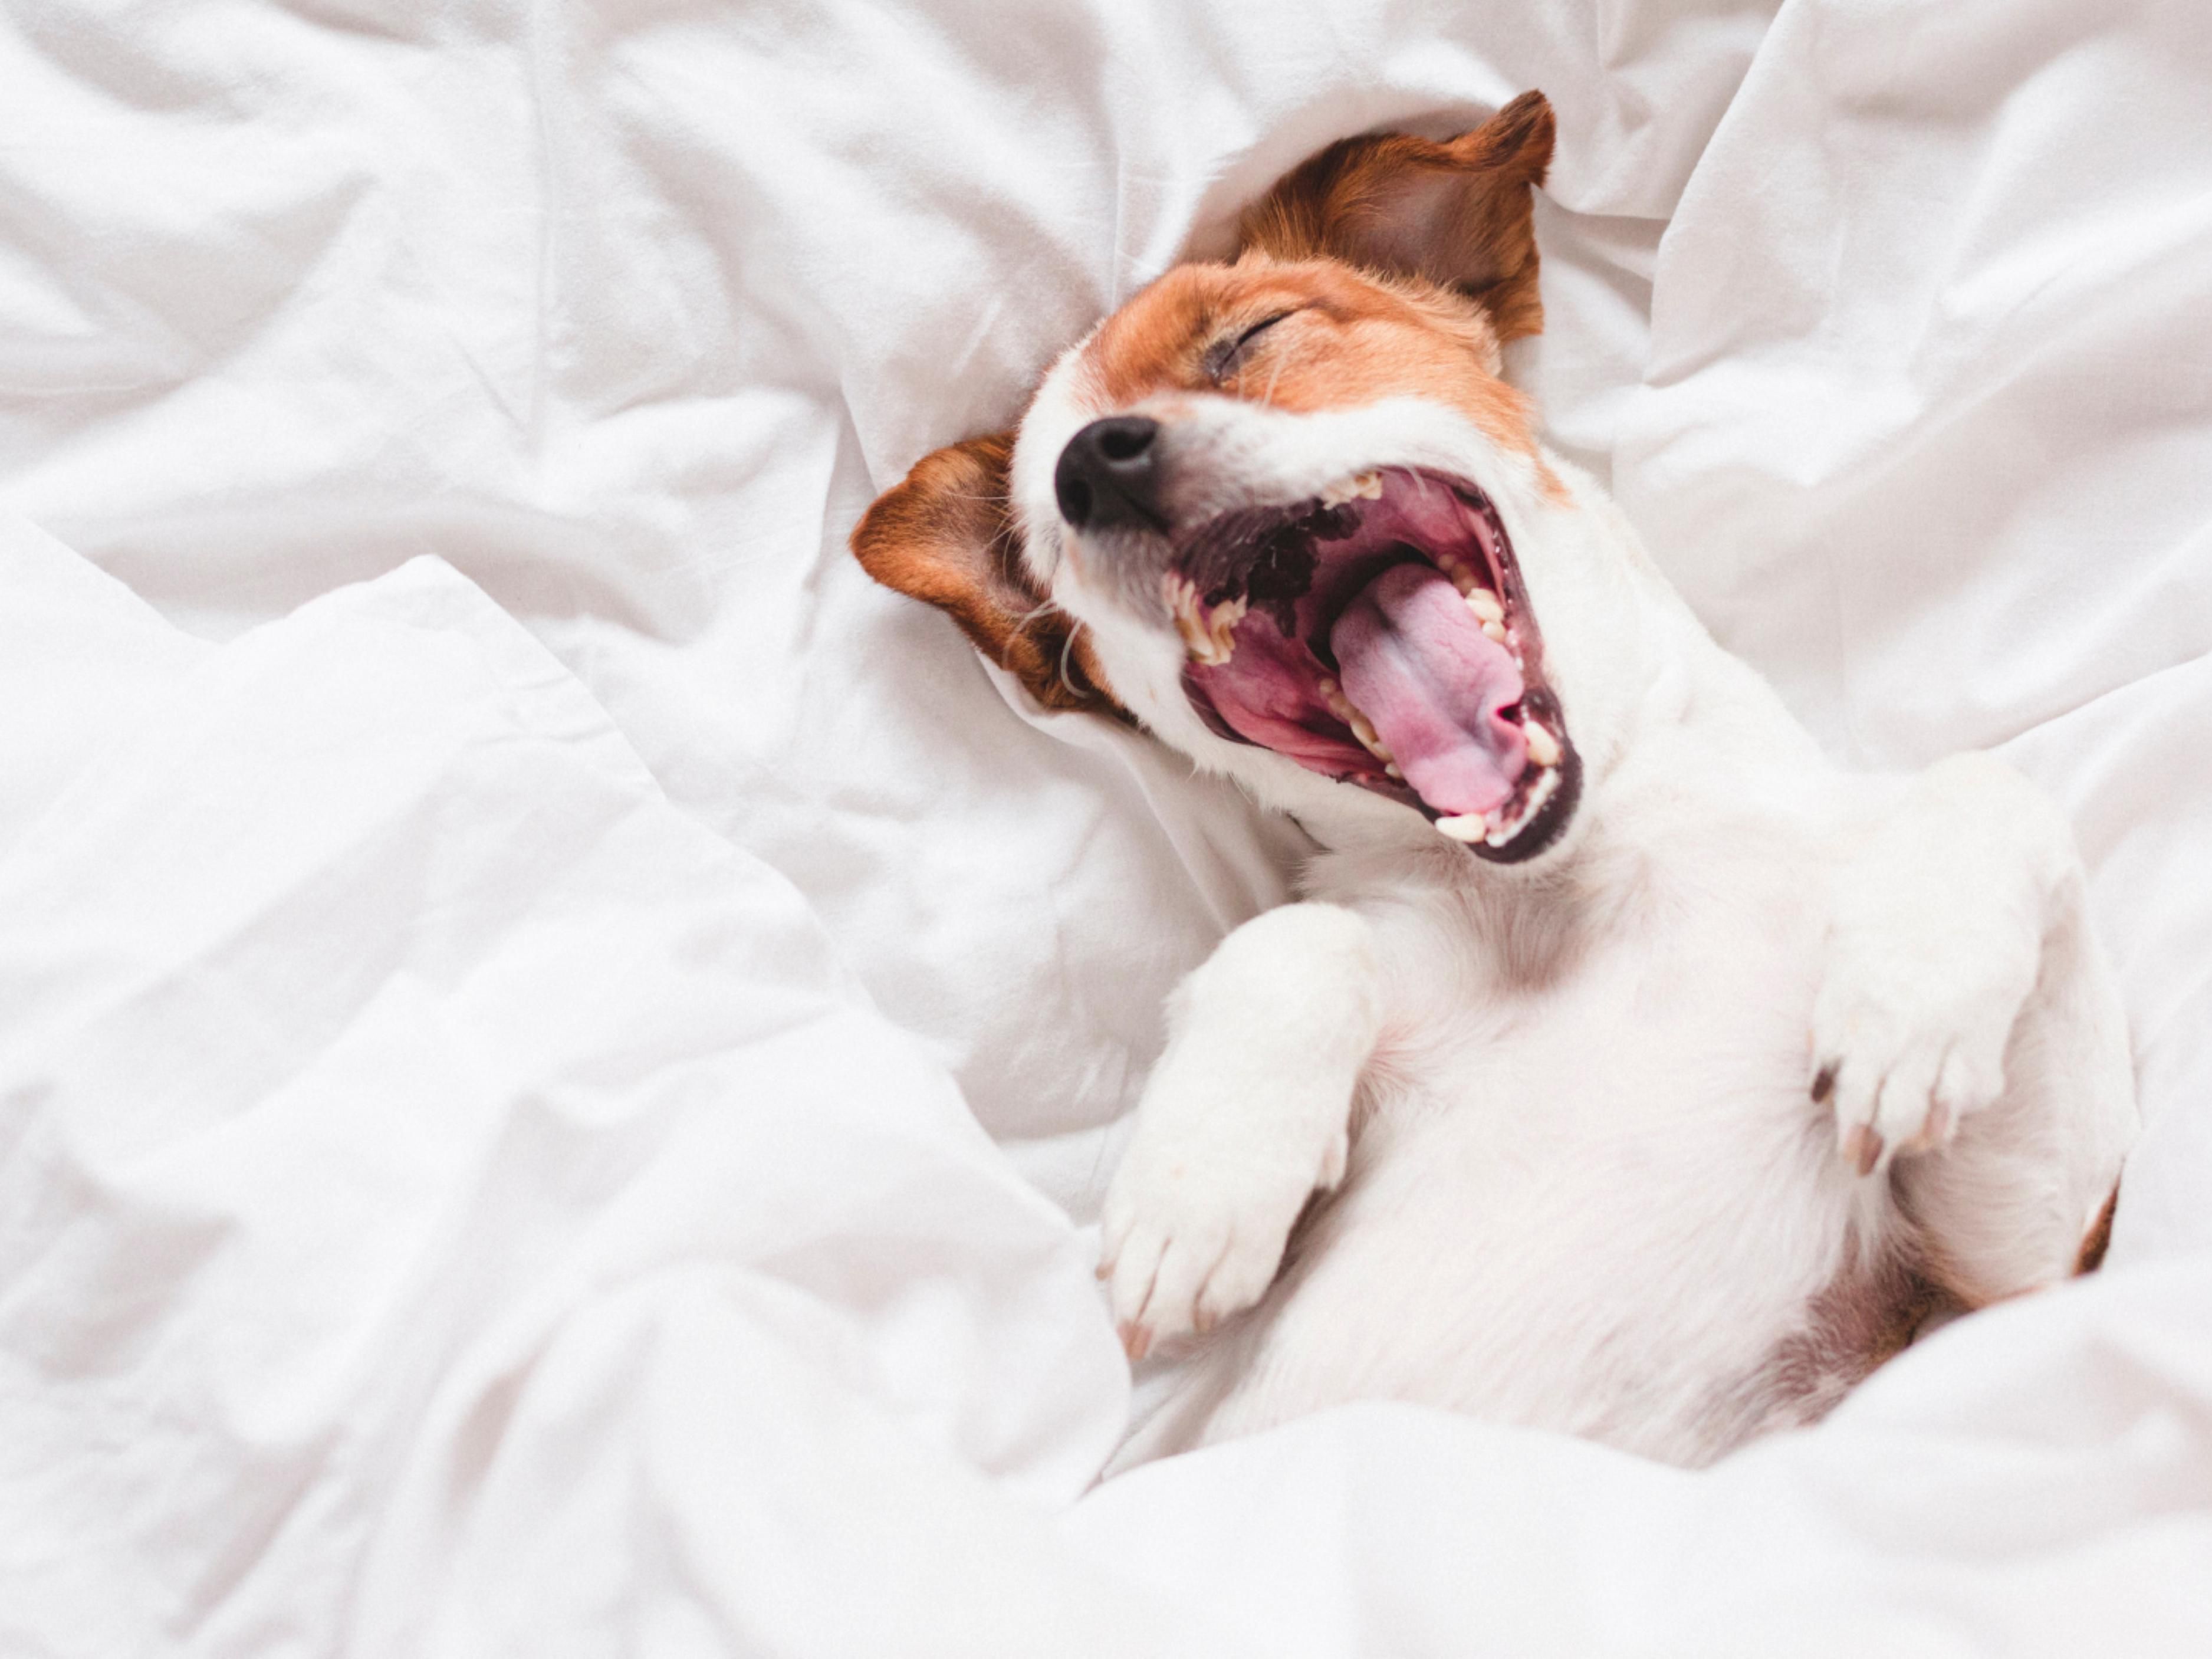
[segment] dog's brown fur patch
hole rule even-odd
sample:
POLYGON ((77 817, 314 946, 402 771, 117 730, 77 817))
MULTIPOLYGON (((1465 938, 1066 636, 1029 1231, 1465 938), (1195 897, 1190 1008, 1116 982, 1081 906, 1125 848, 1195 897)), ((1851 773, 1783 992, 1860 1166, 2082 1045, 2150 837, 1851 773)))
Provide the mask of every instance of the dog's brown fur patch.
POLYGON ((1433 286, 1371 276, 1327 258, 1285 264, 1265 256, 1247 256, 1234 265, 1191 264, 1172 270, 1106 321, 1086 349, 1084 361, 1103 404, 1122 409, 1168 394, 1219 392, 1295 413, 1354 407, 1395 397, 1423 398, 1459 410, 1499 448, 1533 458, 1537 454, 1533 408, 1527 397, 1497 376, 1496 335, 1485 313, 1433 286), (1258 339, 1234 369, 1216 381, 1206 367, 1208 351, 1270 315, 1291 313, 1258 339))
POLYGON ((1454 289, 1481 307, 1500 343, 1540 331, 1542 323, 1531 194, 1547 173, 1556 135, 1553 111, 1540 93, 1530 91, 1512 100, 1481 126, 1442 144, 1398 132, 1340 140, 1302 164, 1244 214, 1240 224, 1240 246, 1287 261, 1329 257, 1387 275, 1416 277, 1454 289))
POLYGON ((854 555, 877 581, 946 611, 984 655, 1012 672, 1045 707, 1120 714, 1089 645, 1037 587, 1025 569, 1008 495, 1012 435, 1002 433, 964 441, 923 457, 900 483, 871 504, 849 540, 854 555))
POLYGON ((1895 1249, 1875 1262, 1851 1262, 1808 1304, 1802 1328, 1782 1340, 1749 1376, 1720 1392, 1711 1410, 1728 1428, 1719 1442, 1730 1444, 1759 1432, 1819 1422, 1856 1385, 1909 1346, 1933 1317, 1965 1310, 1963 1305, 1922 1267, 1909 1251, 1895 1249))
MULTIPOLYGON (((1394 132, 1346 139, 1309 159, 1248 211, 1240 223, 1240 252, 1234 264, 1191 264, 1171 270, 1107 320, 1085 354, 1102 404, 1123 409, 1164 393, 1218 391, 1295 412, 1357 406, 1395 396, 1423 397, 1460 410, 1496 445, 1534 458, 1534 411, 1527 398, 1499 378, 1502 343, 1540 331, 1543 324, 1531 203, 1551 160, 1554 120, 1540 93, 1517 98, 1484 125, 1443 144, 1394 132), (1207 354, 1268 317, 1290 313, 1220 380, 1208 372, 1207 354)), ((1546 471, 1547 493, 1564 493, 1546 471)))
MULTIPOLYGON (((1969 1302, 1945 1287, 1916 1253, 1900 1249, 1877 1263, 1850 1265, 1811 1303, 1802 1328, 1783 1341, 1747 1382, 1723 1394, 1717 1408, 1745 1424, 1746 1434, 1818 1420, 1855 1385, 1910 1345, 1933 1317, 1968 1310, 1969 1302)), ((2077 1275, 2096 1270, 2107 1249, 2118 1189, 2114 1187, 2082 1241, 2074 1270, 2077 1275)))

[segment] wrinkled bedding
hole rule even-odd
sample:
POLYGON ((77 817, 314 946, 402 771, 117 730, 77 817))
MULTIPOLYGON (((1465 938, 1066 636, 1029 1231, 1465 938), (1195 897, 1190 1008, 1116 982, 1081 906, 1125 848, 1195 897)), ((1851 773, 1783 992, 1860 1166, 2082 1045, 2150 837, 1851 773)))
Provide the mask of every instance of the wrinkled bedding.
POLYGON ((435 7, 416 0, 33 6, 0 37, 0 1654, 2199 1654, 2212 1648, 2212 15, 2178 0, 2118 16, 2079 0, 1967 9, 1861 0, 1571 7, 874 4, 435 7), (1690 1474, 1579 1443, 1389 1404, 1350 1408, 1094 1486, 1133 1389, 1091 1278, 1097 1208, 1174 982, 1231 926, 1283 896, 1299 837, 1126 732, 1029 707, 936 616, 869 585, 842 546, 860 509, 930 447, 1009 422, 1051 355, 1185 249, 1217 250, 1239 204, 1327 139, 1384 123, 1446 133, 1531 84, 1559 110, 1559 156, 1539 212, 1548 331, 1513 355, 1563 451, 1603 475, 1689 601, 1839 756, 1875 769, 1996 746, 2073 813, 2128 1001, 2147 1121, 2101 1275, 1949 1325, 1896 1359, 1830 1419, 1690 1474))

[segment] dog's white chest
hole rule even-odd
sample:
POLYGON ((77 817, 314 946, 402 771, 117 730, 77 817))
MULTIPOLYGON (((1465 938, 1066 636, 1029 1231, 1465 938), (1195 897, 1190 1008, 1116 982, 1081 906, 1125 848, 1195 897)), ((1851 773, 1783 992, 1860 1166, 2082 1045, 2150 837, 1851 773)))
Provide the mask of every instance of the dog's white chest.
MULTIPOLYGON (((1647 895, 1585 940, 1546 938, 1541 916, 1492 917, 1522 932, 1516 949, 1468 936, 1480 914, 1454 904, 1391 903, 1370 908, 1389 1006, 1346 1184, 1302 1237, 1258 1344, 1297 1348, 1310 1362, 1324 1332, 1343 1371, 1319 1390, 1352 1399, 1389 1377, 1392 1393, 1635 1443, 1650 1431, 1679 1437, 1731 1408, 1714 1378, 1752 1377, 1837 1268, 1856 1201, 1824 1114, 1806 1095, 1806 1033, 1818 982, 1826 895, 1809 864, 1705 902, 1662 890, 1647 895), (1544 947, 1558 951, 1548 974, 1527 973, 1544 947)), ((1646 1444, 1654 1454, 1696 1462, 1704 1449, 1686 1437, 1646 1444)), ((1255 1418, 1273 1414, 1263 1386, 1247 1395, 1255 1418)))

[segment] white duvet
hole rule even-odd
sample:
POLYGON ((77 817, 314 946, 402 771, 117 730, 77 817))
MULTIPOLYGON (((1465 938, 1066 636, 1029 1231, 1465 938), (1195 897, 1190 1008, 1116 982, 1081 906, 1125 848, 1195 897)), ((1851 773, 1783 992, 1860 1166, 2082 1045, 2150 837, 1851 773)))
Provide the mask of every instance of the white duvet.
POLYGON ((433 4, 428 0, 32 1, 0 33, 0 1655, 2139 1655, 2212 1653, 2212 11, 2067 1, 1336 4, 433 4), (1126 733, 1018 707, 941 618, 870 586, 842 548, 860 507, 929 447, 1009 421, 1051 354, 1320 143, 1382 123, 1447 131, 1530 84, 1559 108, 1560 153, 1540 216, 1550 331, 1516 360, 1566 450, 1600 470, 1716 634, 1763 669, 1828 745, 1870 767, 2001 745, 2074 812, 2130 1006, 2148 1120, 2103 1274, 1952 1325, 1895 1360, 1825 1424, 1688 1474, 1582 1443, 1392 1405, 1350 1408, 1091 1487, 1132 1387, 1091 1277, 1095 1210, 1174 979, 1283 887, 1297 838, 1126 733))

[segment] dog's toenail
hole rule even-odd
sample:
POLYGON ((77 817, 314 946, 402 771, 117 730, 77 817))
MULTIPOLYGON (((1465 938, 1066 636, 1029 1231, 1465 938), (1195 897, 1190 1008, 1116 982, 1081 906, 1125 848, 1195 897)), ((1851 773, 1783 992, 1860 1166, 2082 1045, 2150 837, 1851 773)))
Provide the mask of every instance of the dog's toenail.
POLYGON ((1869 1125, 1860 1124, 1852 1127, 1844 1138, 1842 1149, 1845 1159, 1852 1164, 1857 1175, 1864 1176, 1871 1173, 1881 1158, 1884 1146, 1883 1137, 1869 1125))
POLYGON ((1949 1137, 1953 1124, 1952 1109, 1948 1103, 1938 1102, 1932 1108, 1926 1121, 1921 1139, 1929 1147, 1941 1146, 1949 1137))

